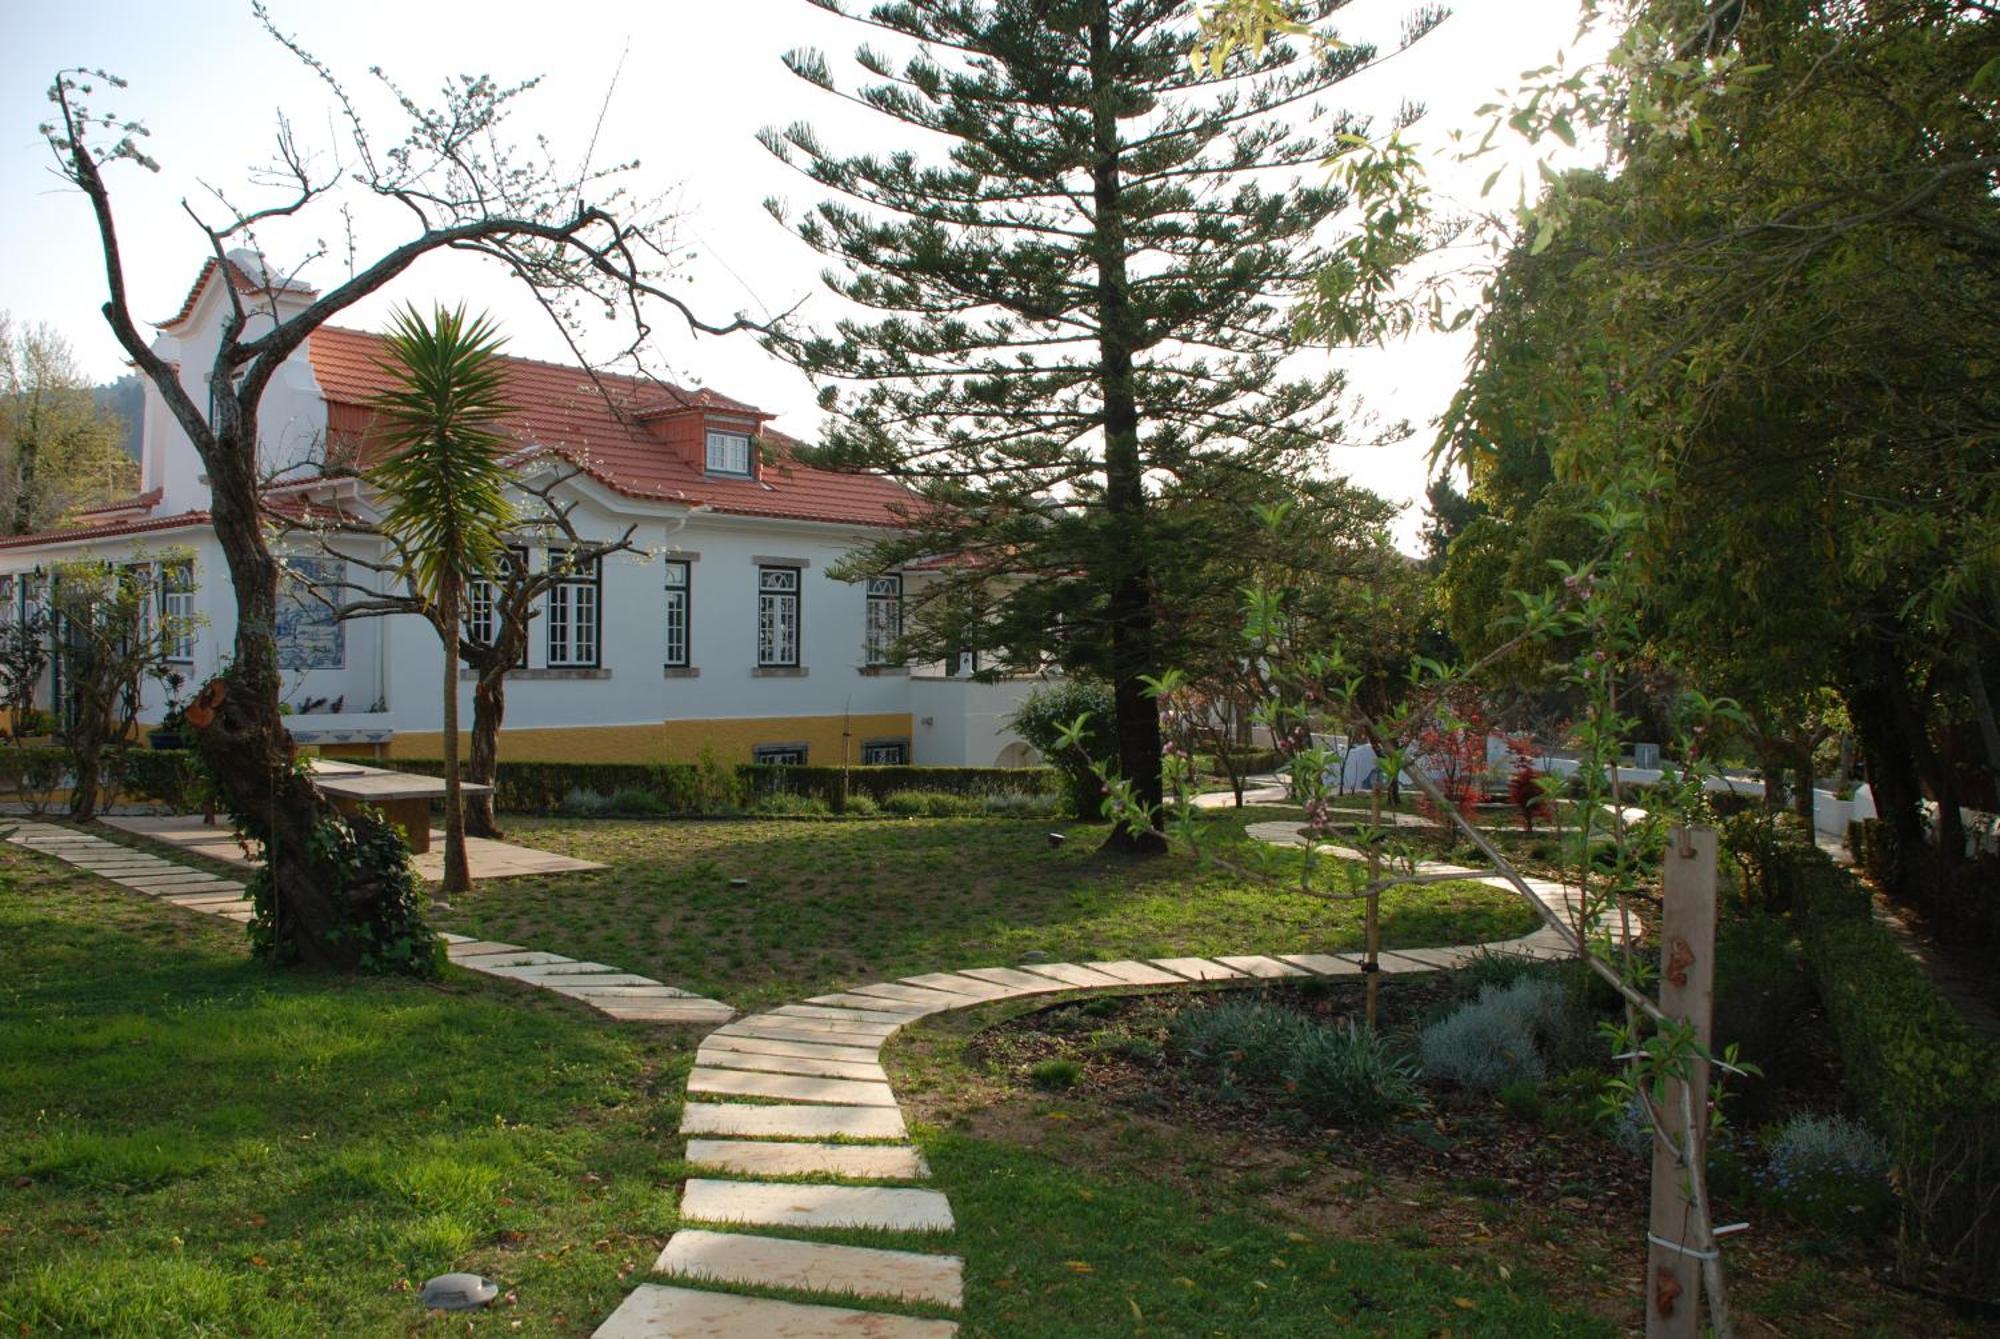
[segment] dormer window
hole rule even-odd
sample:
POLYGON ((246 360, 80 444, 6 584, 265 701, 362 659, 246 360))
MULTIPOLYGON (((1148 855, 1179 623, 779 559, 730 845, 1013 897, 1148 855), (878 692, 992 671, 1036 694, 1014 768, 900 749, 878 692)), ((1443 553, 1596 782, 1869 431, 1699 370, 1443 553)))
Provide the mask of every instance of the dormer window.
POLYGON ((749 477, 752 472, 751 441, 747 434, 711 430, 706 433, 706 471, 711 474, 730 475, 749 477))

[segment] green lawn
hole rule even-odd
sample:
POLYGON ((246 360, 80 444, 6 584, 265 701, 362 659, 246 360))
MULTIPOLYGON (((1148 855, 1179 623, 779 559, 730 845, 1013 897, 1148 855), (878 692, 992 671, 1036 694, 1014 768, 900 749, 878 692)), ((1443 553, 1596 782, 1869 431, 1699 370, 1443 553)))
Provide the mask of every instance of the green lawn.
POLYGON ((0 983, 0 1332, 19 1333, 312 1335, 464 1332, 464 1323, 426 1316, 408 1289, 433 1274, 466 1267, 503 1279, 516 1300, 480 1328, 523 1334, 584 1334, 615 1307, 675 1224, 678 1114, 691 1037, 662 1030, 619 1027, 543 994, 462 978, 434 987, 273 972, 249 960, 240 928, 168 908, 33 857, 0 847, 0 933, 9 966, 0 983))
MULTIPOLYGON (((1328 950, 1361 946, 1361 907, 1239 877, 1181 854, 1143 862, 1097 852, 1102 826, 1056 825, 1069 839, 1051 850, 1048 824, 988 819, 821 822, 792 820, 684 821, 535 820, 515 817, 506 824, 510 840, 608 864, 604 872, 484 884, 440 922, 444 928, 612 964, 752 1008, 900 975, 1016 962, 1030 950, 1061 960, 1328 950)), ((1385 946, 1415 947, 1510 938, 1534 929, 1535 914, 1509 892, 1472 884, 1447 884, 1397 891, 1382 901, 1385 946)), ((1243 823, 1287 816, 1283 811, 1246 809, 1207 819, 1219 849, 1243 848, 1243 823)))

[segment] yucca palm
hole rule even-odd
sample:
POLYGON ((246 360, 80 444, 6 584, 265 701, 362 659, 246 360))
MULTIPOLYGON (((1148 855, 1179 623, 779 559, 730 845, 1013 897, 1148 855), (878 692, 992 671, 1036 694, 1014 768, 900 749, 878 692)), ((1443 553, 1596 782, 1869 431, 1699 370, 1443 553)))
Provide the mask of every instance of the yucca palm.
POLYGON ((485 314, 469 320, 462 306, 450 311, 438 306, 428 322, 411 307, 395 313, 386 341, 390 357, 383 365, 395 385, 374 399, 375 433, 381 457, 367 477, 387 502, 379 526, 405 557, 404 580, 427 604, 445 651, 443 740, 446 799, 444 897, 471 888, 459 787, 458 636, 467 582, 494 568, 514 513, 506 493, 505 442, 496 422, 511 411, 498 352, 504 341, 485 314))

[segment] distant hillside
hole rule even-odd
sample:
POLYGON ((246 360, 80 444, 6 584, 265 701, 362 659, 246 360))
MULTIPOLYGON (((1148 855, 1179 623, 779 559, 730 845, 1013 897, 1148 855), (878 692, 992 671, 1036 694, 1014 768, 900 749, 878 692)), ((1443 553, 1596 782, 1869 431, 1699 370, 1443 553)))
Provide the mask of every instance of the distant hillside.
POLYGON ((135 461, 139 460, 141 449, 141 428, 144 400, 142 385, 138 374, 128 374, 117 381, 92 387, 93 399, 100 409, 115 413, 124 421, 125 429, 122 444, 124 451, 135 461))

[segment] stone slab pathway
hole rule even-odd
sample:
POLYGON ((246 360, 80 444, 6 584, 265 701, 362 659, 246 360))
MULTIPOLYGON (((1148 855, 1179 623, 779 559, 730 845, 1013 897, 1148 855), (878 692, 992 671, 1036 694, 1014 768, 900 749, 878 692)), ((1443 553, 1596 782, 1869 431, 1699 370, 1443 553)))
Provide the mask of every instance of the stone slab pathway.
MULTIPOLYGON (((262 857, 247 853, 224 826, 206 823, 201 817, 189 815, 108 815, 103 819, 108 825, 243 869, 254 869, 262 857)), ((468 864, 475 881, 604 869, 602 864, 491 839, 468 837, 466 845, 468 864)), ((432 829, 430 850, 412 858, 418 875, 430 883, 443 882, 442 832, 432 829)))
MULTIPOLYGON (((1303 953, 978 967, 867 984, 737 1020, 710 1033, 700 1044, 682 1116, 687 1162, 700 1171, 684 1188, 680 1215, 692 1225, 671 1237, 654 1268, 674 1285, 642 1284, 596 1332, 596 1339, 662 1339, 669 1336, 883 1336, 887 1339, 943 1339, 957 1331, 950 1321, 717 1292, 732 1285, 822 1294, 845 1303, 920 1301, 953 1309, 962 1307, 962 1261, 932 1248, 954 1225, 947 1197, 920 1186, 930 1173, 920 1151, 907 1140, 904 1120, 879 1062, 880 1048, 904 1025, 935 1013, 1046 993, 1360 975, 1361 955, 1303 953), (909 1250, 866 1250, 772 1232, 809 1232, 834 1226, 864 1226, 911 1235, 909 1250), (757 1236, 717 1229, 730 1225, 764 1229, 757 1236)), ((1485 949, 1541 957, 1564 956, 1568 943, 1547 924, 1525 937, 1499 944, 1382 952, 1380 970, 1391 975, 1439 970, 1485 949)), ((1560 884, 1529 882, 1546 918, 1568 919, 1572 903, 1560 884)), ((1251 825, 1251 836, 1281 844, 1299 844, 1296 822, 1251 825)), ((1475 871, 1426 864, 1424 873, 1457 873, 1512 887, 1475 871)))
MULTIPOLYGON (((442 934, 448 959, 456 965, 485 975, 513 980, 571 998, 618 1021, 703 1025, 727 1022, 736 1015, 732 1006, 613 967, 462 935, 442 934)), ((80 867, 132 890, 187 910, 247 924, 254 916, 242 884, 74 828, 26 820, 13 827, 8 842, 80 867)), ((157 824, 168 820, 110 819, 120 829, 150 836, 143 824, 157 824)), ((209 849, 184 844, 185 848, 212 857, 209 849)), ((226 844, 237 858, 230 863, 242 863, 240 848, 226 844)), ((200 824, 199 818, 171 821, 200 824)))

